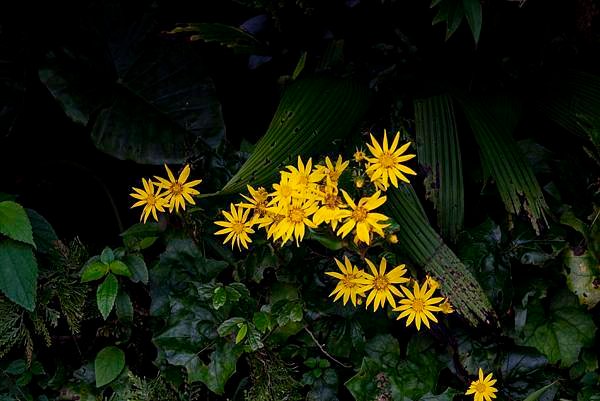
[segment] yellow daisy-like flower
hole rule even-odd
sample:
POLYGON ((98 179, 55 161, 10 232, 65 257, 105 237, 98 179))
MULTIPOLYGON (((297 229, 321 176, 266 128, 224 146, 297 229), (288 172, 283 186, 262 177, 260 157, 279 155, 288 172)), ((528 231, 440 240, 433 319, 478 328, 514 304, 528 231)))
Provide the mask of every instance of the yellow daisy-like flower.
POLYGON ((381 176, 383 185, 388 186, 388 177, 392 185, 397 188, 399 179, 409 184, 408 178, 404 174, 416 175, 415 171, 401 164, 401 163, 409 160, 417 156, 413 154, 403 155, 411 144, 409 142, 396 149, 400 136, 399 131, 396 135, 390 147, 388 147, 387 133, 384 129, 384 134, 382 147, 371 134, 372 145, 367 143, 367 146, 374 157, 368 158, 369 164, 367 171, 371 177, 372 181, 376 181, 381 176))
POLYGON ((231 240, 231 246, 233 250, 234 243, 237 243, 238 248, 241 252, 241 246, 248 249, 247 243, 251 243, 252 241, 248 235, 255 232, 252 228, 252 221, 248 221, 249 209, 244 210, 241 206, 235 207, 232 203, 230 206, 230 212, 222 211, 227 221, 215 221, 215 224, 225 228, 215 232, 215 235, 219 235, 228 234, 222 244, 228 243, 227 241, 231 240))
POLYGON ((146 222, 149 215, 151 214, 157 222, 158 221, 157 212, 165 212, 164 208, 169 206, 169 201, 164 197, 165 193, 160 193, 159 187, 155 193, 153 181, 147 180, 143 178, 142 181, 144 189, 132 188, 135 192, 129 195, 137 200, 139 200, 130 207, 132 208, 141 206, 145 206, 140 217, 140 221, 146 222))
POLYGON ((387 264, 386 258, 382 258, 380 262, 379 272, 376 267, 370 260, 365 258, 366 261, 372 273, 370 274, 365 272, 363 276, 365 286, 370 292, 367 298, 366 308, 374 301, 374 312, 381 306, 383 308, 387 300, 392 307, 397 306, 393 295, 402 296, 401 292, 393 284, 400 284, 408 282, 408 278, 404 277, 406 270, 404 264, 397 266, 386 274, 387 264))
MULTIPOLYGON (((321 207, 313 214, 313 221, 317 226, 324 222, 331 224, 331 227, 335 230, 340 219, 340 212, 345 206, 338 195, 338 189, 333 185, 327 185, 322 189, 320 201, 321 207)), ((328 179, 328 184, 330 183, 328 179)))
POLYGON ((194 187, 202 182, 202 180, 195 180, 186 183, 190 173, 190 165, 185 165, 177 180, 171 171, 166 164, 164 166, 168 175, 168 180, 161 177, 155 176, 158 181, 156 184, 160 188, 165 190, 165 197, 169 202, 169 211, 172 212, 174 208, 177 213, 180 207, 185 211, 185 201, 195 206, 195 202, 191 195, 197 195, 200 193, 194 187))
POLYGON ((397 319, 408 316, 406 323, 407 328, 414 320, 417 330, 420 330, 421 322, 428 328, 430 328, 429 320, 437 323, 438 321, 432 312, 437 312, 441 311, 440 307, 435 305, 443 301, 444 297, 438 297, 432 298, 435 288, 428 289, 428 285, 425 281, 421 287, 415 280, 412 292, 403 286, 402 289, 407 298, 400 300, 401 305, 394 309, 394 311, 401 312, 397 319))
POLYGON ((353 154, 354 160, 354 161, 358 163, 367 159, 366 153, 365 152, 363 148, 356 148, 356 152, 353 154))
POLYGON ((382 192, 378 191, 370 197, 364 197, 359 200, 358 204, 355 204, 346 191, 342 189, 342 193, 347 203, 353 210, 342 210, 339 214, 339 218, 345 218, 344 224, 338 229, 337 234, 343 238, 356 227, 356 234, 358 239, 366 244, 370 244, 370 237, 369 230, 371 229, 381 236, 385 236, 383 229, 389 225, 380 223, 389 219, 383 214, 371 212, 375 209, 381 206, 387 200, 386 196, 379 197, 382 192))
POLYGON ((453 307, 447 298, 445 298, 443 302, 440 304, 439 305, 441 312, 445 314, 450 314, 454 312, 454 308, 453 307))
POLYGON ((240 195, 249 202, 247 203, 242 203, 238 204, 243 208, 253 210, 253 220, 259 219, 265 216, 267 212, 268 193, 263 187, 259 187, 256 189, 249 185, 246 186, 251 196, 251 198, 243 194, 240 195))
POLYGON ((343 172, 349 164, 349 160, 344 162, 341 155, 339 155, 335 165, 335 167, 328 156, 325 160, 326 166, 320 165, 315 166, 315 171, 316 175, 321 179, 326 176, 332 183, 337 185, 339 178, 343 172))
POLYGON ((284 245, 293 235, 296 241, 297 246, 299 246, 299 241, 303 239, 306 227, 316 228, 316 225, 311 221, 310 217, 315 213, 318 208, 318 204, 312 200, 298 199, 293 199, 291 204, 284 207, 282 209, 279 213, 284 216, 277 225, 274 237, 274 239, 282 238, 284 245))
POLYGON ((336 257, 334 259, 341 273, 335 272, 326 272, 326 274, 339 280, 339 281, 334 290, 331 292, 330 297, 335 295, 334 302, 343 296, 343 304, 346 305, 347 301, 350 299, 353 305, 356 306, 357 298, 363 296, 365 292, 369 287, 365 285, 365 280, 361 280, 364 274, 364 272, 357 267, 352 265, 347 256, 345 256, 344 265, 336 257))
POLYGON ((288 165, 287 167, 289 171, 289 181, 298 191, 302 192, 308 189, 310 189, 310 185, 316 183, 322 179, 317 172, 312 170, 312 158, 309 158, 305 165, 300 158, 302 157, 298 156, 297 167, 292 165, 288 165))
POLYGON ((496 398, 497 389, 492 386, 498 381, 494 379, 492 373, 488 374, 484 380, 484 375, 483 370, 479 367, 479 376, 478 380, 472 381, 469 388, 465 394, 467 395, 474 394, 474 401, 490 401, 494 398, 496 398))
POLYGON ((287 174, 282 174, 281 177, 280 182, 273 185, 274 192, 271 193, 272 199, 269 203, 270 206, 275 204, 281 206, 290 204, 292 200, 298 192, 297 185, 290 181, 290 176, 287 174))

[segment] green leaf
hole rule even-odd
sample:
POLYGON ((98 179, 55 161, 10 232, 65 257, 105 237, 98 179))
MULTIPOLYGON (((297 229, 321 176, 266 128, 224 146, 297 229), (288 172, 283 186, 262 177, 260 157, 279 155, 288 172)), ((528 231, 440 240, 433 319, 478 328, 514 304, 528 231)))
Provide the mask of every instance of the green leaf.
POLYGON ((447 388, 444 392, 436 395, 431 393, 428 393, 419 399, 419 401, 452 401, 456 395, 460 393, 460 392, 456 390, 451 388, 447 388))
POLYGON ((115 274, 127 277, 132 277, 133 275, 129 268, 126 264, 119 260, 115 260, 111 262, 110 261, 109 267, 110 271, 115 274))
POLYGON ((229 335, 233 333, 240 325, 245 324, 246 320, 240 317, 234 317, 228 319, 221 323, 217 329, 219 336, 224 337, 229 335))
POLYGON ((534 228, 539 235, 539 224, 541 219, 545 219, 545 213, 548 208, 539 184, 531 168, 512 135, 518 121, 518 112, 514 105, 515 101, 507 98, 493 99, 489 98, 481 99, 458 97, 459 102, 462 106, 481 151, 482 162, 486 170, 490 172, 496 183, 498 190, 508 212, 518 215, 522 211, 526 212, 534 228))
POLYGON ((415 124, 417 151, 419 162, 425 168, 426 174, 424 179, 426 198, 432 201, 434 207, 437 211, 437 220, 442 236, 446 239, 454 242, 463 225, 464 219, 464 197, 463 176, 460 151, 455 116, 451 99, 445 95, 416 100, 414 104, 415 110, 415 124))
POLYGON ((258 331, 262 332, 260 333, 265 333, 266 331, 271 329, 272 325, 271 323, 270 316, 268 313, 261 311, 257 311, 259 312, 255 312, 253 318, 253 322, 258 331))
POLYGON ((100 261, 108 265, 109 264, 114 260, 114 254, 111 248, 107 247, 105 247, 102 252, 100 256, 100 261))
POLYGON ((29 245, 9 239, 0 240, 0 289, 10 300, 23 307, 29 311, 33 311, 35 307, 38 270, 37 263, 32 249, 29 245))
POLYGON ((201 40, 205 42, 216 42, 223 46, 233 49, 236 54, 249 54, 264 55, 268 54, 266 46, 252 35, 242 29, 228 25, 219 23, 189 23, 175 28, 167 33, 170 34, 178 34, 182 33, 191 34, 189 41, 196 41, 201 40))
POLYGON ((595 337, 596 327, 591 317, 580 306, 576 297, 564 289, 556 295, 552 300, 546 312, 540 300, 536 299, 529 304, 526 323, 521 336, 517 340, 524 345, 535 347, 547 357, 550 363, 560 362, 560 366, 567 368, 577 361, 581 349, 585 346, 591 346, 595 337))
POLYGON ((23 373, 27 370, 27 364, 25 360, 21 359, 18 359, 13 361, 8 365, 4 371, 6 373, 13 375, 19 375, 23 373))
POLYGON ((112 310, 118 293, 119 285, 118 281, 115 275, 110 273, 103 282, 98 286, 96 294, 97 305, 100 312, 105 320, 106 320, 112 310))
POLYGON ((105 276, 108 272, 109 266, 99 260, 95 260, 85 266, 83 271, 81 275, 81 282, 88 282, 96 280, 101 278, 105 276))
POLYGON ((148 284, 148 270, 144 260, 140 257, 136 255, 127 255, 122 259, 124 263, 128 266, 132 273, 131 279, 134 283, 141 282, 144 284, 148 284))
POLYGON ((222 395, 225 390, 225 385, 229 378, 235 373, 236 369, 237 360, 241 354, 241 348, 230 343, 219 343, 211 354, 210 358, 210 362, 207 366, 199 360, 195 360, 193 364, 186 366, 188 373, 188 382, 202 381, 210 390, 217 394, 222 395))
POLYGON ((431 226, 424 215, 420 204, 411 186, 404 185, 398 188, 390 188, 387 192, 388 201, 383 206, 385 214, 395 220, 399 225, 398 237, 400 246, 407 256, 437 278, 440 282, 442 291, 456 309, 460 313, 473 324, 477 324, 478 319, 488 321, 489 317, 495 316, 488 299, 481 287, 473 275, 443 241, 431 226))
POLYGON ((133 306, 130 298, 128 294, 123 291, 119 291, 119 292, 115 301, 115 307, 117 316, 120 320, 129 322, 133 321, 133 317, 134 313, 133 306))
POLYGON ((553 382, 533 392, 524 399, 523 401, 538 401, 548 390, 554 386, 558 382, 553 382))
POLYGON ((368 103, 368 95, 365 88, 353 81, 321 77, 315 77, 294 81, 285 91, 278 108, 265 135, 257 143, 254 151, 250 157, 219 193, 224 194, 238 193, 246 190, 246 184, 265 185, 277 178, 279 169, 290 163, 295 163, 298 155, 305 157, 315 154, 336 139, 348 135, 361 119, 368 103))
POLYGON ((95 375, 96 387, 101 387, 111 382, 117 378, 125 366, 125 355, 123 351, 117 347, 113 346, 109 346, 102 349, 97 355, 95 361, 95 375))
POLYGON ((213 308, 217 310, 224 306, 227 301, 227 292, 224 287, 218 286, 220 287, 215 288, 212 299, 213 308))
POLYGON ((195 276, 198 275, 203 281, 207 281, 215 277, 224 269, 228 266, 227 262, 220 260, 216 260, 205 258, 196 245, 193 240, 189 239, 176 239, 168 242, 166 251, 161 254, 160 259, 160 263, 170 267, 172 269, 182 269, 195 276))
POLYGON ((572 249, 566 249, 564 256, 564 260, 566 269, 565 273, 567 280, 567 284, 569 288, 574 294, 578 296, 580 303, 591 309, 600 302, 600 288, 597 283, 600 278, 600 266, 599 262, 588 250, 581 255, 575 255, 572 249))
POLYGON ((464 0, 462 2, 466 19, 473 35, 474 40, 476 44, 478 44, 481 31, 482 23, 482 9, 481 5, 480 0, 464 0))
POLYGON ((10 201, 0 202, 0 233, 14 240, 23 242, 36 247, 33 238, 32 226, 25 210, 22 206, 17 203, 10 201))
POLYGON ((305 66, 307 56, 307 52, 302 52, 301 56, 292 74, 292 80, 296 80, 298 77, 302 72, 305 66))
POLYGON ((33 239, 37 247, 37 251, 41 253, 47 253, 54 248, 54 243, 58 241, 58 237, 52 226, 50 224, 46 219, 34 210, 30 209, 25 209, 32 227, 33 239))
POLYGON ((237 334, 235 339, 235 343, 238 344, 242 341, 244 340, 248 331, 248 324, 244 323, 242 323, 237 334))

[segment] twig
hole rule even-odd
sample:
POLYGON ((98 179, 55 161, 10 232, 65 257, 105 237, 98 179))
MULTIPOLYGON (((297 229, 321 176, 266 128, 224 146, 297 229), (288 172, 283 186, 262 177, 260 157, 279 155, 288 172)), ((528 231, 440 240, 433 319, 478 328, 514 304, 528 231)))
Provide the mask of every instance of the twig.
POLYGON ((350 368, 353 366, 345 364, 341 362, 327 352, 324 348, 318 341, 314 335, 308 328, 307 326, 304 326, 304 330, 308 333, 311 338, 321 351, 324 355, 325 355, 330 359, 341 366, 346 368, 350 368))

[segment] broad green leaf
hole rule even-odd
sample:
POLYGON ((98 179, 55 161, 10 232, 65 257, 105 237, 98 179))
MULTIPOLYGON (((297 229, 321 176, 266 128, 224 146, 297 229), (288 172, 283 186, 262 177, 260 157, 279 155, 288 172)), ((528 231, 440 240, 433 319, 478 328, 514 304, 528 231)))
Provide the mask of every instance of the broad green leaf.
POLYGON ((447 95, 416 100, 414 104, 415 110, 415 125, 417 149, 420 164, 425 168, 426 174, 424 178, 427 199, 431 200, 437 212, 437 220, 442 236, 446 239, 454 242, 463 225, 464 219, 464 194, 462 164, 454 112, 451 100, 447 95))
POLYGON ((523 401, 538 401, 548 390, 554 386, 555 386, 556 382, 553 382, 533 392, 524 399, 523 401))
POLYGON ((489 322, 489 318, 495 316, 488 299, 481 287, 473 275, 443 241, 431 226, 424 215, 420 204, 414 193, 412 187, 404 185, 397 189, 391 187, 387 192, 388 199, 383 207, 384 213, 395 220, 400 225, 397 233, 399 244, 405 254, 440 281, 442 292, 456 309, 460 313, 473 324, 477 324, 478 319, 489 322))
POLYGON ((490 98, 480 99, 460 97, 458 99, 465 113, 481 151, 482 162, 486 170, 490 172, 496 183, 498 190, 508 212, 517 215, 522 212, 526 212, 535 230, 539 233, 540 227, 540 220, 545 220, 545 213, 548 208, 539 184, 530 166, 513 138, 512 133, 518 122, 518 112, 511 99, 505 98, 496 99, 490 98))
POLYGON ((127 277, 132 277, 132 273, 127 265, 123 262, 119 260, 115 260, 111 262, 110 261, 109 267, 110 271, 115 274, 127 277))
POLYGON ((128 266, 132 273, 131 280, 136 283, 141 282, 144 284, 148 284, 148 270, 144 260, 140 257, 136 255, 127 255, 122 259, 124 263, 128 266))
POLYGON ((251 184, 255 186, 268 184, 277 178, 278 170, 291 163, 295 164, 298 154, 305 158, 317 153, 334 140, 348 135, 360 120, 368 104, 368 93, 364 87, 352 81, 321 76, 294 81, 284 93, 278 108, 265 135, 259 140, 251 156, 219 193, 224 194, 238 193, 246 190, 246 185, 251 184))
POLYGON ((0 290, 12 301, 21 306, 29 311, 33 311, 35 307, 38 270, 37 263, 30 245, 9 239, 0 240, 0 290))
POLYGON ((143 224, 141 223, 136 223, 120 234, 121 237, 126 238, 130 237, 135 238, 155 237, 159 235, 161 231, 158 223, 148 222, 143 224))
POLYGON ((112 310, 118 293, 119 285, 118 281, 115 275, 109 273, 106 277, 104 281, 98 286, 96 294, 97 305, 100 312, 105 320, 106 320, 112 310))
POLYGON ((598 260, 588 250, 580 255, 575 255, 572 249, 566 249, 564 256, 564 260, 566 269, 565 274, 567 280, 567 284, 569 288, 574 294, 578 296, 580 303, 591 309, 600 302, 600 287, 597 285, 600 278, 600 265, 598 260))
POLYGON ((535 347, 547 357, 550 363, 560 362, 561 367, 569 367, 577 361, 581 349, 592 344, 595 337, 596 327, 590 315, 580 306, 576 297, 568 291, 564 290, 554 296, 546 311, 540 300, 536 299, 529 304, 526 323, 521 336, 517 340, 524 345, 535 347))
POLYGON ((224 287, 220 286, 216 288, 215 288, 212 299, 212 303, 213 307, 217 310, 224 306, 227 301, 227 292, 224 287))
POLYGON ((228 343, 219 343, 214 351, 210 354, 210 362, 207 366, 199 360, 194 361, 195 363, 186 367, 188 374, 188 381, 193 382, 200 381, 206 385, 210 390, 217 394, 222 395, 225 390, 225 385, 229 378, 235 373, 237 361, 242 352, 241 347, 232 344, 228 343))
POLYGON ((4 371, 6 373, 13 375, 19 375, 23 373, 27 370, 27 364, 25 360, 21 359, 18 359, 13 361, 8 365, 4 371))
POLYGON ((257 311, 259 312, 255 312, 253 318, 253 322, 258 331, 262 333, 264 333, 272 327, 270 316, 268 313, 261 311, 257 311))
POLYGON ((125 354, 120 348, 113 346, 103 348, 97 355, 94 363, 95 371, 96 387, 101 387, 111 382, 117 378, 125 366, 125 354))
POLYGON ((101 278, 105 276, 108 272, 108 265, 104 263, 99 260, 97 260, 88 264, 84 269, 81 275, 81 282, 88 282, 96 280, 101 278))
POLYGON ((193 41, 216 42, 223 46, 233 49, 237 54, 250 54, 263 55, 268 54, 266 46, 252 35, 242 29, 229 25, 218 23, 189 23, 175 28, 167 33, 172 34, 176 34, 185 33, 190 35, 188 40, 193 41))
POLYGON ((480 0, 463 0, 463 5, 465 16, 470 28, 473 35, 474 40, 476 44, 478 44, 481 31, 482 23, 482 9, 481 5, 480 0))
POLYGON ((115 301, 115 308, 117 316, 120 320, 130 322, 134 319, 133 318, 134 312, 132 303, 130 298, 128 294, 123 291, 119 291, 119 292, 115 301))
POLYGON ((237 334, 235 339, 235 343, 238 344, 242 341, 244 340, 248 331, 248 324, 244 323, 242 323, 237 334))
POLYGON ((22 206, 17 203, 10 201, 0 202, 0 233, 14 240, 23 242, 36 247, 33 238, 32 226, 25 210, 22 206))
POLYGON ((240 325, 244 324, 246 320, 240 317, 234 317, 228 319, 221 323, 217 329, 219 336, 224 337, 229 335, 233 333, 240 325))
POLYGON ((175 239, 168 242, 166 251, 160 255, 160 263, 171 267, 171 269, 181 269, 192 275, 207 281, 215 277, 224 269, 229 265, 226 261, 210 259, 204 257, 194 242, 189 239, 175 239))
POLYGON ((54 248, 54 243, 58 240, 58 236, 48 221, 42 216, 34 210, 30 209, 25 209, 32 227, 33 239, 36 245, 36 251, 43 253, 47 253, 54 248))
POLYGON ((107 247, 105 247, 102 252, 100 256, 100 261, 108 265, 109 264, 115 259, 114 254, 111 248, 107 247))
POLYGON ((428 393, 419 399, 419 401, 452 401, 457 394, 462 393, 452 388, 448 387, 444 392, 436 395, 437 394, 428 393))

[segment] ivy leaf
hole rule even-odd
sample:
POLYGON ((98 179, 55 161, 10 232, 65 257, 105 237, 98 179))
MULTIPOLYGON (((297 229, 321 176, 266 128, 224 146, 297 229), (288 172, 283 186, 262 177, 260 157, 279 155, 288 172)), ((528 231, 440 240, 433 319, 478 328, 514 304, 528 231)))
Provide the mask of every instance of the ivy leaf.
POLYGON ((579 304, 577 298, 566 290, 557 294, 552 300, 546 313, 540 299, 533 300, 528 308, 527 320, 523 329, 522 338, 518 339, 522 344, 535 347, 547 357, 550 363, 560 362, 561 367, 569 367, 577 361, 581 348, 585 346, 591 346, 595 337, 596 327, 590 315, 586 313, 579 304))
POLYGON ((23 242, 36 247, 33 237, 32 227, 30 221, 24 208, 16 202, 8 201, 0 202, 0 233, 14 240, 23 242))
POLYGON ((35 307, 38 270, 37 263, 30 245, 9 239, 0 241, 0 289, 10 300, 23 307, 29 311, 33 311, 35 307))
POLYGON ((98 286, 96 294, 97 305, 100 312, 105 321, 112 310, 118 293, 119 285, 118 281, 115 275, 110 273, 103 282, 98 286))
POLYGON ((125 366, 125 355, 123 351, 117 347, 113 346, 109 346, 101 350, 97 355, 95 361, 95 369, 96 387, 100 387, 108 384, 118 377, 125 366))
POLYGON ((185 366, 188 372, 188 382, 202 381, 210 390, 217 394, 222 395, 225 390, 225 385, 228 379, 235 373, 237 361, 242 352, 242 348, 227 342, 225 343, 219 343, 211 354, 210 358, 211 360, 208 365, 204 364, 197 358, 190 364, 185 366))
POLYGON ((119 260, 114 260, 109 264, 109 268, 111 272, 117 275, 119 275, 127 277, 132 277, 132 273, 129 268, 126 264, 119 260))
POLYGON ((98 260, 92 262, 85 266, 83 271, 81 275, 81 282, 83 283, 93 281, 101 278, 105 276, 108 272, 108 265, 98 260))

